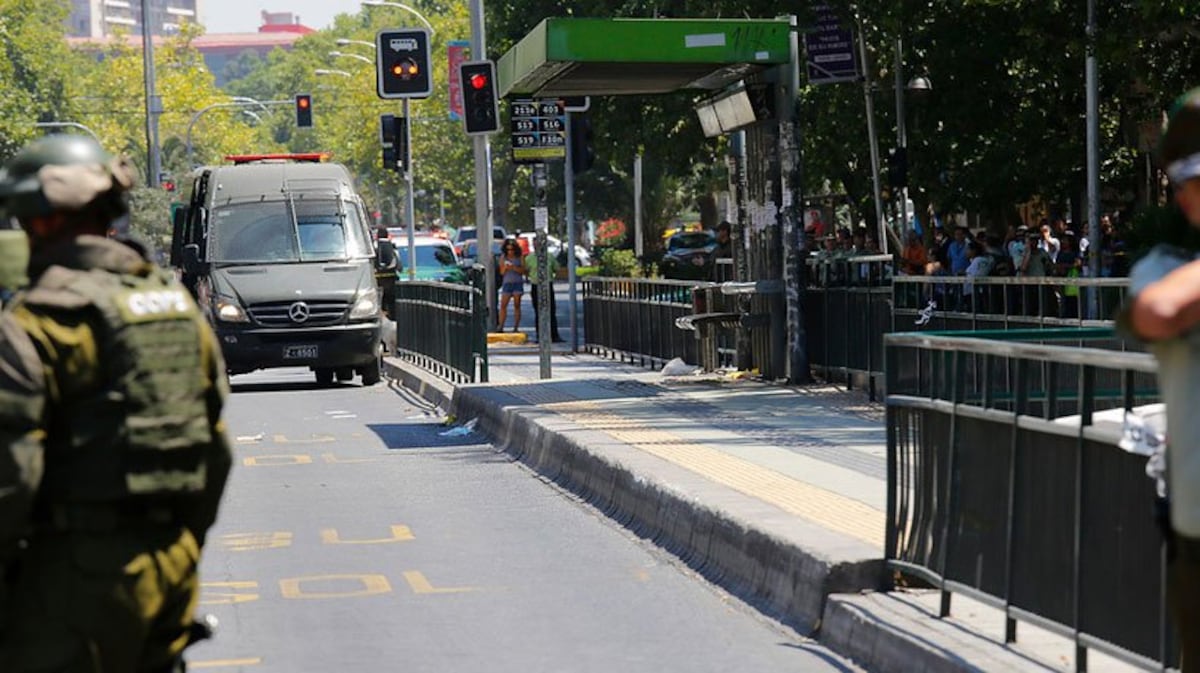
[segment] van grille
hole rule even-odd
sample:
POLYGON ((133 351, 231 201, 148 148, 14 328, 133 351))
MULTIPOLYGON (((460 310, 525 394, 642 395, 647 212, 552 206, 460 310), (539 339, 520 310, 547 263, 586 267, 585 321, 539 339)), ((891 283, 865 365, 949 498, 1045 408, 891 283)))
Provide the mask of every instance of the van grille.
POLYGON ((308 318, 303 322, 295 322, 290 315, 291 308, 297 301, 271 302, 252 305, 248 308, 251 318, 260 325, 274 327, 298 327, 325 326, 343 322, 349 308, 349 303, 340 301, 304 301, 308 309, 308 318))

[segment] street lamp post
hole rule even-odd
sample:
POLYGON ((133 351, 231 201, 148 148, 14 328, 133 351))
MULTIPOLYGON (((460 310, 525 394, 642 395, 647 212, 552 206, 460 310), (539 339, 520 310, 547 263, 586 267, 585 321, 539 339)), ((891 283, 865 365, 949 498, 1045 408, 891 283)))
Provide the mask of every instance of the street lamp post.
POLYGON ((343 52, 335 50, 327 53, 331 56, 338 57, 351 58, 365 62, 369 64, 374 64, 374 60, 358 54, 343 52))
POLYGON ((407 11, 415 16, 430 30, 431 34, 436 34, 435 30, 428 20, 422 14, 412 7, 401 3, 379 0, 362 0, 361 5, 368 7, 385 7, 402 9, 407 11))
POLYGON ((352 74, 346 71, 334 69, 314 69, 313 74, 320 76, 325 76, 334 75, 352 78, 352 74))
POLYGON ((905 90, 909 91, 915 94, 929 92, 932 88, 932 84, 928 78, 921 76, 914 77, 905 84, 903 69, 903 43, 901 38, 897 38, 895 42, 895 79, 897 130, 897 143, 898 151, 902 153, 905 164, 905 183, 899 188, 898 199, 900 219, 898 223, 901 230, 898 234, 903 234, 907 228, 909 220, 908 205, 908 189, 907 178, 908 172, 907 137, 905 101, 905 90))

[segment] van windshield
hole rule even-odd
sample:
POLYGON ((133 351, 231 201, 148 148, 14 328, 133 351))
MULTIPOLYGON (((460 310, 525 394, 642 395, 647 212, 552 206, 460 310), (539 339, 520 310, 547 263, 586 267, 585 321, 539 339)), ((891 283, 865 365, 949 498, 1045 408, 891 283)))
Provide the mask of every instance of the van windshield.
POLYGON ((353 203, 330 200, 294 200, 292 206, 283 201, 235 203, 214 208, 210 221, 211 254, 210 261, 220 263, 263 263, 325 261, 344 261, 349 259, 370 257, 371 250, 363 231, 357 208, 353 203))

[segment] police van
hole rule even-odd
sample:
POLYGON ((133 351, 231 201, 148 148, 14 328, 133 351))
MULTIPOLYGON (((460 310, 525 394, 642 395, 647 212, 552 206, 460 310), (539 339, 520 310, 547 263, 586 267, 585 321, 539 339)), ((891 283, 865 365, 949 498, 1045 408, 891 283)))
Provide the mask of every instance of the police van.
POLYGON ((374 275, 375 252, 363 201, 354 189, 352 177, 344 166, 326 161, 322 154, 231 155, 231 165, 202 167, 195 172, 187 205, 175 214, 171 261, 215 328, 230 375, 266 368, 304 366, 312 370, 318 383, 326 385, 360 376, 364 386, 379 383, 382 352, 380 298, 374 275))

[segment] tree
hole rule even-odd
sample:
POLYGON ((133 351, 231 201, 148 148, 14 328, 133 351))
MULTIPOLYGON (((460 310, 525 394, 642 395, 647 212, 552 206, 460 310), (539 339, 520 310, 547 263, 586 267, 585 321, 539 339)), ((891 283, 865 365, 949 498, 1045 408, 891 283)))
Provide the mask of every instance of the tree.
POLYGON ((73 121, 64 114, 68 107, 66 85, 73 73, 78 60, 67 48, 63 23, 67 15, 65 3, 46 2, 42 0, 0 0, 0 42, 5 56, 0 61, 0 144, 0 159, 5 159, 42 132, 34 126, 34 122, 52 122, 73 121))

